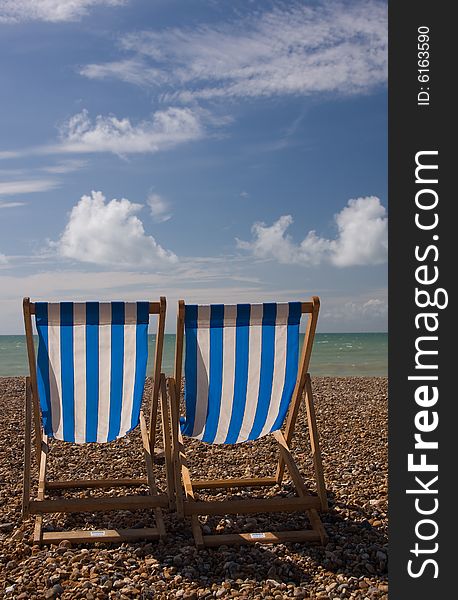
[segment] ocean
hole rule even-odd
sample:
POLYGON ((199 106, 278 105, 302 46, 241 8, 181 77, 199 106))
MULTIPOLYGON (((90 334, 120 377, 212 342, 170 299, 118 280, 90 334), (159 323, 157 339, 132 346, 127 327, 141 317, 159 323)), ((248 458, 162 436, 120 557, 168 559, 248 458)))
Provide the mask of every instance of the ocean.
MULTIPOLYGON (((387 376, 388 334, 384 333, 316 333, 310 368, 311 375, 320 376, 387 376)), ((0 335, 0 376, 22 376, 28 374, 28 368, 26 351, 25 336, 12 336, 0 335)), ((163 371, 168 375, 173 375, 175 345, 175 334, 166 334, 164 340, 163 371)), ((149 350, 148 373, 152 373, 152 362, 154 355, 154 347, 155 335, 149 335, 149 350)))

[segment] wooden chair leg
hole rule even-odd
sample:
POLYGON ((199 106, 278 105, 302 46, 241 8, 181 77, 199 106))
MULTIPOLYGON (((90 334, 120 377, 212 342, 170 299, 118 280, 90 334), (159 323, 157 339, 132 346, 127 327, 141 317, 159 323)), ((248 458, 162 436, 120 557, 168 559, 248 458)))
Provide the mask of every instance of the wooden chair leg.
POLYGON ((22 518, 24 519, 29 516, 30 490, 31 476, 31 451, 32 419, 31 392, 30 380, 28 376, 26 379, 25 400, 25 426, 24 449, 24 462, 23 485, 22 512, 22 518))
MULTIPOLYGON (((42 435, 41 450, 39 473, 37 501, 43 501, 44 499, 46 487, 46 481, 47 459, 49 449, 48 444, 48 440, 46 435, 42 435)), ((42 540, 42 526, 43 516, 39 513, 36 517, 33 538, 34 543, 40 544, 42 540)))
POLYGON ((306 384, 305 402, 307 410, 307 417, 311 448, 318 494, 321 501, 321 510, 325 513, 328 509, 328 505, 324 477, 318 433, 316 422, 316 418, 313 399, 313 395, 310 376, 307 373, 306 384))
MULTIPOLYGON (((142 410, 140 413, 140 423, 143 447, 144 454, 147 472, 147 478, 151 497, 157 496, 157 489, 154 476, 153 467, 153 463, 150 446, 148 433, 145 418, 142 410)), ((166 536, 166 532, 161 508, 157 506, 154 510, 156 522, 160 538, 164 538, 166 536)))
POLYGON ((181 478, 182 466, 181 455, 183 450, 183 459, 185 459, 184 450, 181 446, 179 436, 178 406, 177 402, 176 385, 173 378, 168 378, 168 384, 169 402, 171 423, 172 439, 172 443, 174 486, 175 498, 177 514, 179 518, 183 519, 184 517, 183 492, 181 478))
MULTIPOLYGON (((287 467, 294 484, 297 492, 300 497, 304 497, 310 495, 310 494, 305 485, 299 470, 288 445, 281 431, 278 431, 273 434, 279 445, 281 454, 287 467)), ((312 508, 307 510, 308 516, 313 529, 317 532, 320 538, 322 545, 327 545, 328 537, 320 518, 316 509, 312 508)))
POLYGON ((161 422, 163 437, 167 486, 167 490, 169 498, 169 503, 170 509, 173 509, 175 505, 175 487, 173 467, 172 444, 171 440, 170 427, 169 402, 168 401, 166 379, 164 374, 161 374, 160 389, 161 411, 161 422))

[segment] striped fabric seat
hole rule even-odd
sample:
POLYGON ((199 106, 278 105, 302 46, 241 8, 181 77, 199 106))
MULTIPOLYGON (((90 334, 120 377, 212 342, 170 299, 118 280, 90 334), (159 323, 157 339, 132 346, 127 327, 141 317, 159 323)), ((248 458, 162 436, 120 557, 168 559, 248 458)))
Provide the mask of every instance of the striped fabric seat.
POLYGON ((286 416, 296 382, 298 366, 299 340, 299 326, 301 315, 301 302, 286 303, 245 304, 231 305, 185 305, 185 393, 186 417, 182 424, 182 434, 210 443, 221 444, 233 444, 256 439, 280 428, 286 416))
POLYGON ((138 425, 147 365, 147 334, 149 318, 149 302, 74 303, 70 302, 54 303, 37 302, 35 306, 36 322, 39 340, 37 359, 38 388, 45 434, 69 442, 81 443, 90 442, 108 442, 123 436, 138 425))

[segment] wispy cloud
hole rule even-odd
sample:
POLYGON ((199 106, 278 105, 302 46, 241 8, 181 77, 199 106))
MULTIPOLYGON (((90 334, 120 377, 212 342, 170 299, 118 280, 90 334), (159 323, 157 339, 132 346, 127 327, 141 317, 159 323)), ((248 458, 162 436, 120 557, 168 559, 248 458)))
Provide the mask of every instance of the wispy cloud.
POLYGON ((0 182, 0 195, 13 195, 42 192, 54 189, 59 186, 59 181, 48 179, 35 179, 33 180, 23 180, 0 182))
POLYGON ((58 143, 28 148, 16 151, 6 151, 0 152, 0 158, 14 158, 29 155, 66 154, 83 154, 107 152, 122 156, 138 153, 152 153, 168 149, 181 144, 204 137, 205 130, 199 113, 188 108, 180 108, 170 107, 164 110, 156 111, 149 120, 143 120, 134 125, 128 117, 119 119, 112 115, 99 115, 92 121, 87 110, 83 110, 73 116, 61 125, 59 132, 60 141, 58 143))
POLYGON ((143 224, 136 214, 143 208, 141 204, 134 203, 124 198, 120 200, 113 199, 107 203, 102 193, 93 191, 90 196, 82 196, 79 202, 73 207, 67 224, 58 242, 50 242, 50 246, 62 257, 90 263, 123 267, 147 267, 152 268, 159 263, 174 263, 177 259, 174 253, 167 250, 160 246, 152 236, 145 233, 143 224))
POLYGON ((147 199, 147 205, 149 206, 151 215, 154 222, 159 223, 169 220, 172 216, 170 204, 168 201, 158 194, 154 193, 150 193, 147 199))
POLYGON ((26 203, 24 202, 4 202, 0 201, 0 210, 3 209, 14 208, 26 205, 26 203))
POLYGON ((122 50, 131 53, 126 59, 104 64, 91 64, 81 68, 81 74, 90 78, 117 78, 134 84, 161 86, 164 99, 179 99, 184 102, 200 99, 271 97, 281 95, 308 95, 316 93, 361 94, 387 81, 387 8, 384 2, 370 0, 356 3, 325 2, 312 6, 297 2, 280 4, 271 11, 250 13, 229 23, 131 33, 121 40, 122 50))
POLYGON ((335 240, 318 236, 314 230, 309 231, 300 243, 295 243, 286 231, 293 222, 292 215, 283 215, 270 226, 259 221, 252 226, 253 239, 249 241, 236 240, 239 248, 251 252, 256 258, 273 259, 284 264, 316 265, 325 262, 341 267, 383 264, 387 258, 387 223, 386 210, 377 197, 366 197, 349 200, 347 205, 334 217, 338 232, 335 240))
POLYGON ((92 7, 99 6, 119 6, 126 3, 129 0, 0 0, 0 23, 12 23, 36 20, 40 21, 57 22, 73 21, 78 20, 86 15, 92 7))
POLYGON ((72 159, 62 160, 56 163, 55 165, 45 166, 40 170, 54 174, 65 174, 73 172, 84 168, 87 164, 86 160, 72 159))

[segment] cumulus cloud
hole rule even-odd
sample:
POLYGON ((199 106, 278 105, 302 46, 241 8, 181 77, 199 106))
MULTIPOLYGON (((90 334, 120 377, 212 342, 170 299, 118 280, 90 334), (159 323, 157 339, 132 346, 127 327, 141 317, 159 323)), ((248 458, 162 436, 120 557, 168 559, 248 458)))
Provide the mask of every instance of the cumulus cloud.
POLYGON ((239 248, 252 252, 255 257, 273 259, 285 264, 317 265, 326 261, 339 267, 374 265, 386 262, 387 254, 387 223, 386 210, 377 197, 373 196, 349 200, 347 205, 334 217, 337 228, 337 236, 332 240, 317 235, 315 231, 310 230, 301 242, 297 244, 286 231, 293 222, 291 214, 282 216, 270 226, 259 221, 252 226, 253 239, 250 241, 236 240, 239 248))
POLYGON ((151 215, 154 222, 160 223, 169 220, 172 216, 169 202, 159 195, 154 193, 150 193, 147 199, 147 205, 149 206, 151 215))
POLYGON ((57 22, 74 21, 80 19, 88 13, 90 8, 97 6, 117 6, 125 4, 126 0, 0 0, 0 22, 16 22, 37 20, 42 21, 57 22))
POLYGON ((374 0, 349 4, 341 2, 324 2, 314 5, 298 2, 284 3, 271 10, 258 11, 246 14, 228 23, 196 26, 192 28, 173 28, 151 31, 135 32, 124 37, 121 42, 122 49, 130 54, 126 59, 110 63, 86 65, 80 73, 89 78, 117 78, 131 83, 156 86, 162 85, 166 98, 177 98, 185 102, 197 99, 268 97, 280 95, 306 95, 317 93, 359 94, 367 92, 375 86, 386 83, 387 74, 387 3, 374 0))
POLYGON ((143 208, 141 204, 134 203, 124 198, 120 200, 114 199, 108 202, 102 193, 93 191, 90 196, 84 195, 71 211, 69 220, 58 242, 50 242, 51 246, 63 257, 85 262, 106 265, 152 267, 162 264, 176 262, 177 258, 174 253, 164 249, 152 236, 146 234, 142 221, 135 215, 143 208))

